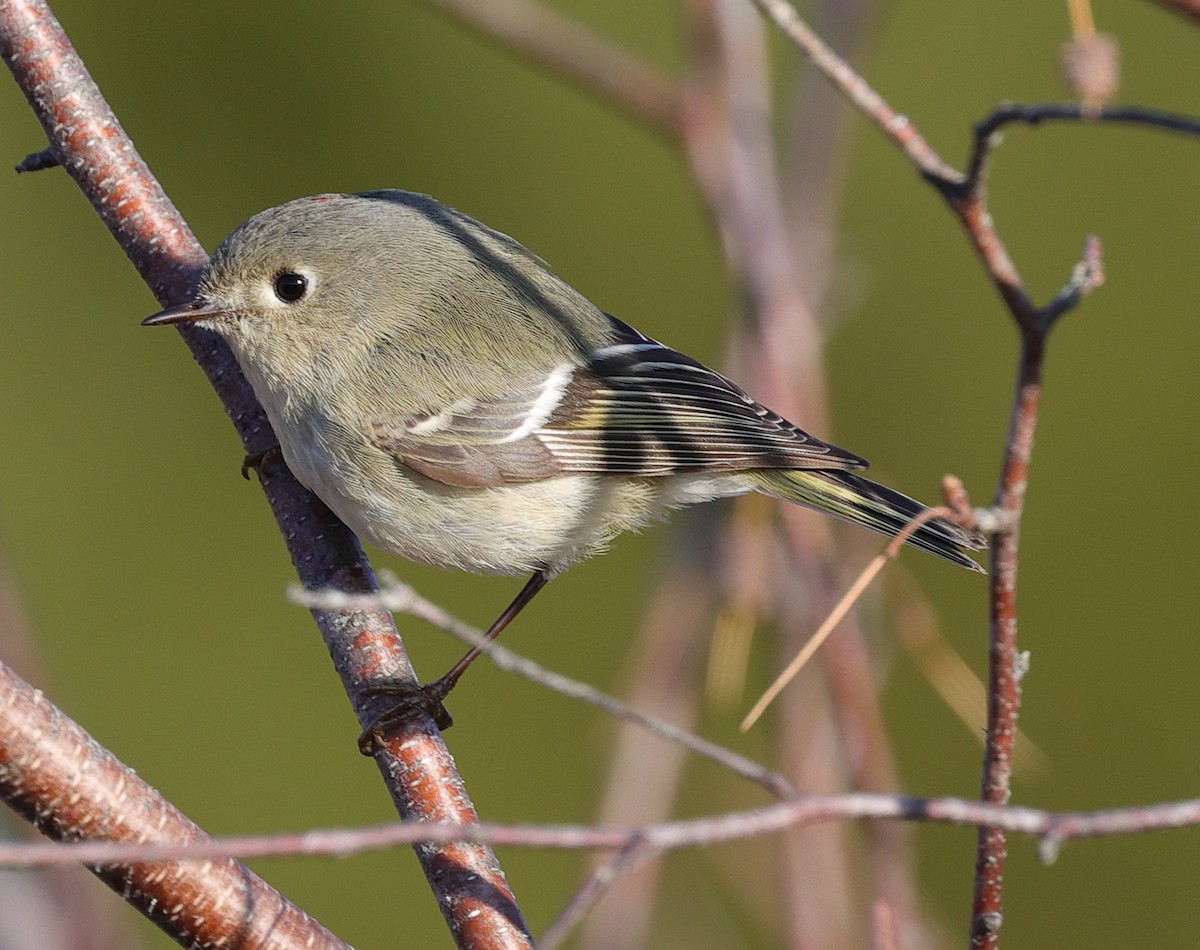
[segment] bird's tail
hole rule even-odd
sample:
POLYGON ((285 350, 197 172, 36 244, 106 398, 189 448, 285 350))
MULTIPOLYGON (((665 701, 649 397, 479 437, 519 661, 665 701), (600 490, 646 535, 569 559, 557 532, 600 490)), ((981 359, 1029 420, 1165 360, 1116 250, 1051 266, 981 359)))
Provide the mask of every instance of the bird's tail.
MULTIPOLYGON (((895 536, 926 506, 902 494, 847 471, 837 470, 758 470, 753 473, 759 492, 809 507, 889 536, 895 536)), ((906 542, 961 566, 983 573, 983 569, 967 554, 967 550, 980 550, 987 546, 983 537, 940 518, 935 518, 921 525, 906 542)))

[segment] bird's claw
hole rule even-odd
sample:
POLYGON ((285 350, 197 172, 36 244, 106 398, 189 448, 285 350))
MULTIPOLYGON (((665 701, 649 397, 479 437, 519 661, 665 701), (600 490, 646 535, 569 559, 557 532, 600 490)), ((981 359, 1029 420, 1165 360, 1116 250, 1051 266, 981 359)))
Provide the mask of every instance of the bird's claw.
POLYGON ((266 468, 282 459, 282 451, 278 443, 262 451, 245 455, 241 465, 241 474, 244 479, 249 480, 251 470, 257 471, 261 477, 266 468))
POLYGON ((453 718, 442 702, 449 691, 444 688, 441 679, 423 686, 390 684, 369 687, 363 691, 363 696, 389 696, 394 701, 372 720, 358 738, 358 750, 367 757, 373 756, 376 750, 383 746, 385 737, 388 733, 402 726, 415 724, 422 717, 430 717, 440 730, 444 731, 453 725, 453 718))

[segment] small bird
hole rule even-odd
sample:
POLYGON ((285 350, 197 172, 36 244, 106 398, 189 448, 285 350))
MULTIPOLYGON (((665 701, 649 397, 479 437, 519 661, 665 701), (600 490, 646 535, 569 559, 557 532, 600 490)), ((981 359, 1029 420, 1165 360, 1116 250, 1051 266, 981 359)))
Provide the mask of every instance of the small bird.
MULTIPOLYGON (((260 213, 233 231, 213 253, 191 302, 146 318, 145 325, 194 324, 224 336, 270 419, 284 460, 294 475, 363 539, 413 561, 476 572, 533 575, 486 635, 495 638, 549 580, 625 531, 638 530, 674 508, 754 491, 819 510, 889 536, 899 533, 924 505, 855 474, 867 461, 813 437, 758 402, 724 376, 608 315, 553 274, 545 263, 513 239, 425 195, 391 190, 302 198, 260 213)), ((981 537, 936 518, 920 526, 908 543, 965 567, 981 570, 965 551, 984 547, 981 537)), ((479 651, 473 649, 441 679, 422 688, 429 703, 438 705, 479 651)))

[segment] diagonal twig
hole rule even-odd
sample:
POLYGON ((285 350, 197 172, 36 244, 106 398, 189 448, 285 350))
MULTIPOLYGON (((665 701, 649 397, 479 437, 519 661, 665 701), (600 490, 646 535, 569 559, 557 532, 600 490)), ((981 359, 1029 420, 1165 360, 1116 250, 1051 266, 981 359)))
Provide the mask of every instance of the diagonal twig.
POLYGON ((381 575, 382 588, 377 594, 349 595, 337 590, 313 591, 295 587, 289 589, 288 596, 294 603, 314 608, 336 609, 380 607, 419 618, 481 650, 499 669, 516 674, 569 698, 591 705, 720 765, 765 788, 776 797, 785 798, 795 794, 795 789, 785 777, 725 748, 662 720, 643 714, 592 686, 550 670, 485 637, 483 631, 457 618, 387 573, 381 575))
POLYGON ((497 42, 504 50, 516 53, 564 77, 605 104, 615 106, 646 127, 671 139, 679 139, 681 126, 681 95, 673 78, 604 37, 534 0, 424 0, 425 4, 439 10, 478 33, 497 42))
POLYGON ((1154 0, 1158 5, 1191 19, 1200 25, 1200 0, 1154 0))
POLYGON ((552 950, 562 942, 587 911, 620 876, 633 869, 654 852, 640 835, 633 835, 626 844, 609 858, 596 866, 555 918, 538 939, 538 947, 542 950, 552 950))

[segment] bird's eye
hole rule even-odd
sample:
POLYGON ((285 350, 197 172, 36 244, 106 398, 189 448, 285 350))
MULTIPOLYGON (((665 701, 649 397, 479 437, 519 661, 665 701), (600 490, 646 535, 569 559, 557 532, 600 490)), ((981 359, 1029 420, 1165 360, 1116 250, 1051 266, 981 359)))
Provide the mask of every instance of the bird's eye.
POLYGON ((276 297, 284 303, 296 303, 304 297, 308 289, 309 279, 301 274, 293 272, 284 272, 275 277, 273 287, 276 297))

